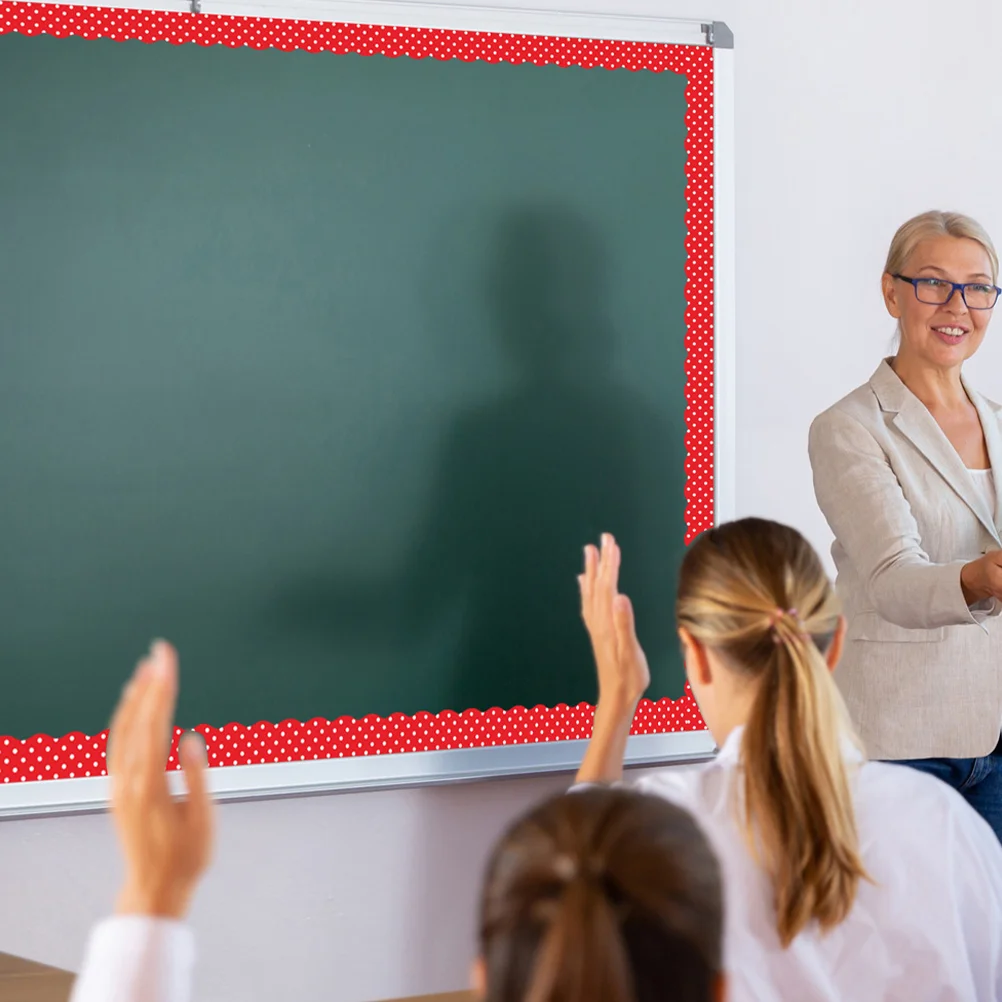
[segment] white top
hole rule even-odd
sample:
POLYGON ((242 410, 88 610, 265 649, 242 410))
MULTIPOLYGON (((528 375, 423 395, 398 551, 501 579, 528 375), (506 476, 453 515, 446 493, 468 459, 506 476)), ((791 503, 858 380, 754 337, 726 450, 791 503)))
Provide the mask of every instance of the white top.
POLYGON ((90 936, 81 972, 76 980, 70 1002, 189 1002, 195 954, 194 938, 190 929, 181 922, 141 916, 118 916, 103 921, 95 927, 90 936))
MULTIPOLYGON (((988 511, 994 515, 996 510, 997 498, 996 488, 992 468, 983 469, 968 468, 969 473, 979 494, 983 499, 988 511)), ((996 600, 991 597, 980 601, 970 606, 971 611, 976 621, 981 622, 995 610, 996 600)))
POLYGON ((983 469, 967 469, 972 478, 975 486, 981 496, 984 500, 988 511, 993 515, 996 511, 997 498, 996 489, 992 468, 983 469))
POLYGON ((855 749, 846 749, 864 866, 875 883, 861 882, 854 907, 843 923, 823 937, 815 926, 807 927, 785 951, 778 940, 770 882, 750 856, 733 810, 739 794, 741 727, 732 732, 714 762, 696 770, 668 769, 637 781, 637 788, 662 796, 690 810, 703 826, 720 859, 725 879, 726 923, 725 964, 730 982, 729 1002, 995 1002, 1002 999, 1002 847, 985 821, 949 785, 906 766, 862 761, 855 749))

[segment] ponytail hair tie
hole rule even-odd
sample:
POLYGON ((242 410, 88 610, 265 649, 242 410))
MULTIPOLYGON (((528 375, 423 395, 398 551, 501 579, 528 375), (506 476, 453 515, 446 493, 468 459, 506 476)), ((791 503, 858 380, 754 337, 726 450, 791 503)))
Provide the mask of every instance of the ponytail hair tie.
POLYGON ((605 868, 600 859, 596 858, 577 860, 569 853, 565 852, 556 856, 553 861, 553 874, 562 882, 566 884, 582 879, 601 883, 605 876, 605 868))
POLYGON ((563 882, 568 883, 579 877, 579 868, 575 860, 569 854, 563 853, 554 858, 553 868, 556 876, 563 882))
POLYGON ((799 614, 797 608, 792 608, 785 610, 777 606, 769 617, 769 629, 772 635, 773 642, 778 645, 783 641, 777 628, 780 622, 787 618, 793 621, 797 635, 806 640, 807 636, 799 619, 799 614))

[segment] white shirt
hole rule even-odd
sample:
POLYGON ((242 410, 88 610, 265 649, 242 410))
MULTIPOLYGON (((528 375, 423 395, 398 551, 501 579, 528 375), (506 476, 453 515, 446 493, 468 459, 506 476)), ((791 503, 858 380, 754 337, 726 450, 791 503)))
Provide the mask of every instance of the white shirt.
POLYGON ((987 510, 993 514, 996 510, 997 499, 996 488, 992 468, 983 469, 967 468, 976 488, 984 500, 987 510))
POLYGON ((70 1002, 189 1002, 195 954, 194 938, 190 929, 181 922, 144 916, 119 916, 102 921, 94 928, 89 939, 82 969, 75 983, 70 1002))
POLYGON ((635 786, 685 807, 700 821, 720 859, 724 876, 726 915, 725 966, 730 982, 729 1002, 995 1002, 1002 999, 1002 847, 988 825, 949 785, 903 765, 864 762, 854 750, 846 749, 863 864, 875 883, 861 881, 853 909, 843 922, 824 936, 810 925, 784 951, 778 939, 770 882, 748 851, 733 808, 739 792, 741 727, 732 732, 714 762, 698 770, 669 769, 640 779, 635 786))
MULTIPOLYGON (((997 498, 996 488, 992 468, 983 469, 967 468, 969 473, 978 492, 984 501, 988 511, 994 513, 996 510, 997 498)), ((996 602, 995 598, 987 598, 970 606, 971 612, 976 621, 982 622, 995 610, 996 602)))

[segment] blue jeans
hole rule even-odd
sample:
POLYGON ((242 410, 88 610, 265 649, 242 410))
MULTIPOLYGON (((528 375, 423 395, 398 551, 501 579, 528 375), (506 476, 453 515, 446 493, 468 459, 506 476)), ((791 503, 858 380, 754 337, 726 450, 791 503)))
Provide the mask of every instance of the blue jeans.
POLYGON ((904 765, 927 773, 945 782, 959 792, 964 798, 988 823, 1002 843, 1002 736, 999 743, 990 755, 974 758, 939 758, 899 760, 894 764, 904 765))

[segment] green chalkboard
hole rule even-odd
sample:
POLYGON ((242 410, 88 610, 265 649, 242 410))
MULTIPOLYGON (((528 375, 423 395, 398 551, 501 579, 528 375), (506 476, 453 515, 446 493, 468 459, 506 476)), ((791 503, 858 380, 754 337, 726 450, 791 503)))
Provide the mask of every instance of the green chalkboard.
POLYGON ((182 651, 182 725, 593 701, 596 689, 575 591, 583 544, 610 529, 625 545, 624 587, 632 594, 653 667, 653 697, 681 695, 682 676, 672 622, 673 581, 684 539, 684 78, 674 74, 0 35, 0 734, 98 732, 135 657, 154 636, 168 636, 182 651))

